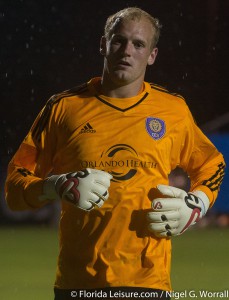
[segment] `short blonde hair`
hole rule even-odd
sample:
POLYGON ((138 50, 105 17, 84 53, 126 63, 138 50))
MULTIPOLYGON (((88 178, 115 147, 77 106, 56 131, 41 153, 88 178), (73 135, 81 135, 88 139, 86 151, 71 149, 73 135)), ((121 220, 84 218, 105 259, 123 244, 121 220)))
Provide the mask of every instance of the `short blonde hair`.
POLYGON ((152 38, 152 48, 154 48, 157 44, 159 39, 160 33, 160 31, 162 26, 157 18, 152 17, 150 14, 143 10, 137 7, 129 7, 124 9, 123 9, 112 15, 108 17, 108 18, 105 25, 104 32, 105 37, 109 40, 111 37, 117 26, 121 21, 126 20, 141 20, 139 19, 144 18, 146 19, 151 23, 154 30, 154 32, 152 38))

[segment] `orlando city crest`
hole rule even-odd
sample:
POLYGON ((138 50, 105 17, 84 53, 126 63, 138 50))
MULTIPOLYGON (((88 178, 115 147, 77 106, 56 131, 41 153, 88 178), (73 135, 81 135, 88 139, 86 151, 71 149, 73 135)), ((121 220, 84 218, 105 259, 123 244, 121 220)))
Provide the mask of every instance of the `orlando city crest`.
POLYGON ((148 133, 154 140, 158 140, 162 138, 165 134, 166 130, 165 122, 161 119, 157 118, 149 117, 146 120, 146 129, 148 133))

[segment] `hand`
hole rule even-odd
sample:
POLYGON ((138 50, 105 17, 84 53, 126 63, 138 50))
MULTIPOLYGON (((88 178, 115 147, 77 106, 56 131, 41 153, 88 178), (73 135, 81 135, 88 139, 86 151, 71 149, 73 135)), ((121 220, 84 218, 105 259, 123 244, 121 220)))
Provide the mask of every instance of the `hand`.
POLYGON ((40 198, 40 200, 49 199, 58 199, 65 200, 73 204, 77 207, 84 210, 88 211, 92 210, 96 206, 101 207, 108 198, 109 194, 108 189, 110 185, 110 181, 112 177, 109 173, 102 171, 88 168, 81 171, 59 175, 55 175, 51 176, 45 180, 44 187, 44 194, 40 198))
POLYGON ((171 186, 163 185, 158 185, 158 190, 167 198, 157 198, 152 201, 152 205, 153 211, 148 213, 147 216, 149 223, 148 227, 150 231, 154 233, 158 237, 165 237, 179 235, 183 233, 191 225, 195 224, 201 218, 204 216, 209 206, 209 200, 205 193, 201 191, 195 191, 191 193, 187 193, 183 190, 171 186))

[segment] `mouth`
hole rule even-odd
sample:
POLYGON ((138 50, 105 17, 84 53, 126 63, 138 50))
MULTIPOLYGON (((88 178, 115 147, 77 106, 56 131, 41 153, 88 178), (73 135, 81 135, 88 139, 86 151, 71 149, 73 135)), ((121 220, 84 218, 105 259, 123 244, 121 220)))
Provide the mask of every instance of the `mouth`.
POLYGON ((118 65, 122 66, 126 66, 130 67, 132 65, 126 61, 122 60, 121 59, 118 63, 118 65))
POLYGON ((122 60, 121 60, 117 62, 117 66, 125 68, 128 67, 132 66, 131 65, 129 62, 122 60))

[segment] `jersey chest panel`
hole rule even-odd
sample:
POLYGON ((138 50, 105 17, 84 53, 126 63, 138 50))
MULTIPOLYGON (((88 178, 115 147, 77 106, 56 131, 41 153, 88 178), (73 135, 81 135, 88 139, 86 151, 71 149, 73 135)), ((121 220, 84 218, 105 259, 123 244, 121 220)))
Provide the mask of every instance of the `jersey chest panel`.
POLYGON ((63 137, 65 144, 63 147, 65 154, 61 159, 62 164, 70 162, 72 169, 95 168, 107 171, 113 175, 115 180, 120 181, 127 181, 138 175, 150 175, 161 174, 166 177, 170 170, 171 166, 170 161, 170 156, 173 143, 173 135, 167 134, 171 127, 163 114, 157 111, 150 110, 148 105, 142 105, 124 112, 120 111, 94 100, 94 106, 92 102, 90 109, 86 105, 77 110, 77 119, 68 118, 68 131, 66 134, 67 140, 63 137))

